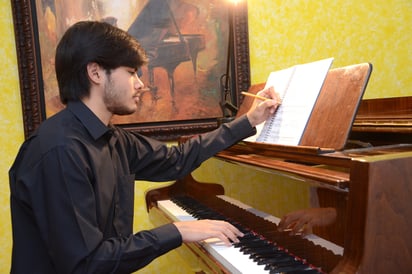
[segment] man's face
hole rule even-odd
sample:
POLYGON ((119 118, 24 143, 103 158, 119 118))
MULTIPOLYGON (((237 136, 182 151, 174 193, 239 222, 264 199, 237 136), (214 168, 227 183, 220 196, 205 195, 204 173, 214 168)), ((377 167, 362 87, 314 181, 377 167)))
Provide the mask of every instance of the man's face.
POLYGON ((144 86, 137 74, 137 70, 133 68, 127 67, 121 67, 111 70, 111 74, 107 74, 107 78, 104 89, 104 101, 108 110, 112 113, 118 115, 126 115, 134 113, 137 109, 137 105, 140 99, 140 89, 144 86))

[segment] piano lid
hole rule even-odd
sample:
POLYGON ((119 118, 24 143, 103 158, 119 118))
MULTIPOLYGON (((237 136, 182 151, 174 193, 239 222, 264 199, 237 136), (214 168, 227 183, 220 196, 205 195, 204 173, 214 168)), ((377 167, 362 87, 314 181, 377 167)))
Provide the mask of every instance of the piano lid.
POLYGON ((170 1, 166 0, 149 0, 130 26, 128 32, 138 40, 147 51, 155 47, 166 38, 170 36, 178 36, 181 40, 182 38, 179 27, 172 10, 170 1))
POLYGON ((163 0, 149 0, 146 5, 138 15, 129 28, 128 31, 131 35, 137 38, 143 47, 155 44, 160 42, 164 37, 168 29, 172 25, 170 14, 170 8, 168 2, 163 0))

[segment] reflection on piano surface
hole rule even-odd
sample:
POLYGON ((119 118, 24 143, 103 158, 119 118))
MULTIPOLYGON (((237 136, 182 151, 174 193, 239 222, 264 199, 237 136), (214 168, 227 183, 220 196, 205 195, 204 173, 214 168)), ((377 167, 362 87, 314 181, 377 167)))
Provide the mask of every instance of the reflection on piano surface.
POLYGON ((177 66, 183 62, 191 61, 195 75, 196 75, 198 53, 205 48, 205 42, 203 34, 182 34, 169 4, 167 0, 149 0, 148 2, 131 25, 128 31, 132 36, 136 37, 146 51, 149 59, 148 67, 149 79, 149 87, 152 92, 152 99, 158 99, 157 90, 154 81, 154 68, 159 67, 164 68, 167 73, 172 99, 174 104, 174 92, 175 88, 174 73, 177 66))
MULTIPOLYGON (((255 252, 257 248, 243 247, 242 251, 253 249, 253 255, 246 255, 239 251, 242 247, 227 249, 229 253, 236 248, 235 259, 228 259, 220 253, 221 249, 213 243, 186 244, 181 247, 184 251, 186 260, 190 261, 194 270, 203 273, 275 273, 276 268, 271 265, 276 259, 267 261, 268 267, 256 264, 256 258, 266 258, 266 248, 270 249, 270 256, 277 258, 279 249, 287 253, 279 256, 290 262, 302 270, 289 273, 366 273, 409 273, 412 268, 412 219, 412 207, 410 200, 412 193, 412 97, 401 97, 388 99, 378 99, 364 100, 361 105, 355 122, 348 133, 349 138, 356 142, 348 142, 344 148, 337 150, 307 145, 292 147, 257 143, 241 142, 217 154, 216 158, 253 169, 263 170, 282 176, 293 177, 305 182, 317 189, 320 207, 335 207, 338 213, 336 222, 332 226, 315 228, 314 233, 325 243, 334 243, 336 248, 329 248, 325 245, 313 244, 306 239, 285 235, 276 231, 276 221, 270 222, 247 212, 242 208, 227 203, 222 186, 197 182, 190 176, 177 181, 168 187, 149 191, 145 197, 151 221, 156 225, 179 219, 179 214, 184 220, 201 214, 181 202, 180 197, 189 197, 219 213, 219 218, 225 218, 242 227, 253 238, 252 242, 258 241, 259 249, 263 253, 255 252), (174 215, 172 208, 178 205, 179 213, 174 215), (363 145, 355 147, 354 143, 363 145)), ((337 81, 348 71, 344 70, 333 71, 327 79, 326 87, 330 87, 331 81, 337 81)), ((242 115, 251 103, 246 97, 237 115, 242 115)), ((342 93, 347 95, 352 89, 351 85, 335 85, 343 88, 342 93)), ((250 93, 260 88, 251 87, 250 93)), ((282 267, 288 272, 285 265, 281 263, 282 267)))

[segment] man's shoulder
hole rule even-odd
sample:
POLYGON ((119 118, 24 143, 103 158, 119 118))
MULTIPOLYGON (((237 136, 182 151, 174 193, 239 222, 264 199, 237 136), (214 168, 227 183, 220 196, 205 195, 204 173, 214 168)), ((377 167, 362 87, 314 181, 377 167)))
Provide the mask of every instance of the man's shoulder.
POLYGON ((72 115, 67 110, 62 110, 62 111, 52 116, 41 123, 34 136, 41 145, 49 147, 66 145, 70 143, 70 140, 76 139, 85 135, 86 131, 80 122, 72 115))

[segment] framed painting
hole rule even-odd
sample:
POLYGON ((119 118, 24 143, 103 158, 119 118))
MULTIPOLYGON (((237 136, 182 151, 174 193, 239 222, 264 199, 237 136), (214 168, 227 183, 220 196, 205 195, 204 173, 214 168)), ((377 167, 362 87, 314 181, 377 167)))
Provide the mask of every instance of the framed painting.
POLYGON ((26 139, 42 121, 65 107, 60 102, 54 68, 54 56, 57 43, 67 28, 77 21, 86 20, 104 21, 127 31, 141 43, 149 59, 148 64, 141 69, 145 88, 141 95, 138 110, 132 115, 113 117, 113 123, 127 129, 161 140, 175 140, 182 136, 197 134, 212 130, 218 126, 218 120, 227 114, 224 103, 229 101, 231 115, 235 114, 241 99, 239 91, 248 89, 250 85, 249 50, 248 37, 247 5, 246 1, 233 2, 229 1, 193 0, 61 0, 12 0, 12 4, 22 101, 24 127, 26 139))

